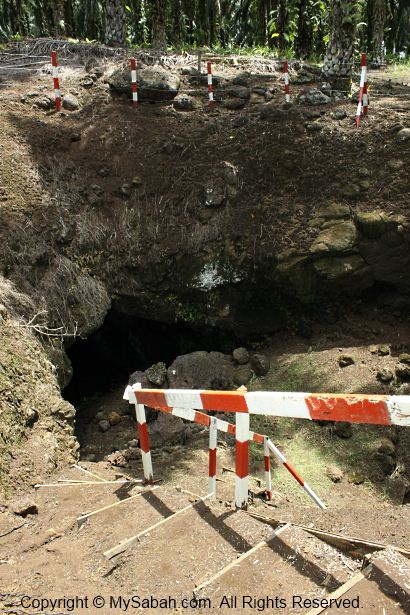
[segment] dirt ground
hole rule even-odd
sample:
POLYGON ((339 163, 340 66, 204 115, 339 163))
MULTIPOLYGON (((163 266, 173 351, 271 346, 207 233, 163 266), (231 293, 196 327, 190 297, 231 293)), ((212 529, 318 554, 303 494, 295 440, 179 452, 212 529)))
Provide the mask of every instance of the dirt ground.
MULTIPOLYGON (((394 125, 407 123, 410 106, 407 85, 379 83, 380 75, 375 75, 371 98, 371 121, 363 121, 360 131, 355 128, 355 105, 345 99, 311 120, 321 125, 321 131, 306 131, 303 118, 286 115, 279 131, 269 123, 261 124, 257 104, 235 112, 219 108, 211 117, 206 106, 206 90, 196 113, 178 113, 169 105, 143 105, 135 112, 128 100, 112 99, 101 81, 90 91, 81 88, 75 69, 62 70, 63 87, 82 98, 83 110, 70 115, 35 109, 28 94, 50 90, 50 74, 36 74, 20 81, 3 79, 0 95, 0 144, 2 155, 0 205, 3 238, 10 232, 15 244, 0 247, 7 272, 40 279, 48 258, 47 247, 73 215, 82 219, 87 188, 97 183, 107 196, 80 226, 82 246, 93 245, 92 252, 65 245, 60 249, 88 274, 110 275, 111 262, 105 250, 118 258, 135 249, 164 257, 187 244, 211 240, 235 224, 241 240, 267 256, 292 247, 308 248, 315 231, 304 223, 314 214, 318 198, 333 198, 348 179, 357 175, 358 155, 362 164, 378 170, 370 179, 370 187, 362 208, 408 213, 408 172, 393 173, 385 164, 386 159, 408 158, 408 143, 396 143, 394 125), (195 207, 207 170, 224 157, 243 169, 243 187, 236 203, 240 215, 227 214, 205 228, 195 207), (146 207, 137 212, 124 201, 120 186, 139 175, 146 207), (23 263, 27 236, 41 234, 35 268, 31 259, 23 263), (95 251, 95 237, 111 224, 112 232, 108 246, 95 251), (48 189, 58 178, 62 192, 51 199, 48 189), (268 220, 264 203, 271 198, 277 205, 268 220), (133 233, 137 223, 145 219, 147 233, 133 233), (336 121, 332 115, 335 110, 346 110, 347 118, 336 121), (164 208, 160 194, 173 194, 164 208), (243 157, 253 158, 254 165, 242 166, 243 157), (116 237, 121 234, 128 238, 117 248, 116 237), (329 176, 329 166, 338 170, 337 176, 329 176), (66 189, 74 185, 67 200, 66 189)), ((107 560, 104 551, 196 501, 192 494, 207 494, 207 433, 197 431, 184 445, 171 443, 153 449, 154 475, 162 481, 158 490, 97 515, 79 527, 76 518, 136 493, 140 488, 108 485, 46 487, 28 491, 39 511, 22 519, 0 504, 0 613, 111 613, 126 609, 106 606, 70 609, 65 603, 52 610, 49 603, 38 609, 32 598, 87 596, 176 596, 178 607, 135 608, 133 612, 209 613, 207 606, 182 605, 182 598, 192 598, 194 588, 273 533, 271 527, 233 509, 233 475, 221 467, 235 467, 234 446, 221 437, 218 454, 218 498, 208 507, 204 502, 141 537, 139 542, 115 560, 107 560)), ((327 504, 327 511, 319 511, 282 467, 274 466, 274 497, 271 506, 256 495, 250 509, 282 522, 297 523, 344 535, 409 549, 410 507, 406 494, 409 486, 409 438, 405 430, 355 426, 351 438, 342 439, 330 428, 284 420, 255 423, 254 428, 269 434, 327 504), (374 443, 387 435, 396 444, 396 470, 387 478, 371 458, 374 443), (325 471, 332 462, 343 474, 335 484, 325 471)), ((262 346, 273 362, 266 378, 252 382, 250 388, 367 392, 392 392, 375 378, 379 368, 394 369, 398 354, 409 347, 409 324, 401 312, 386 319, 382 313, 359 311, 334 324, 318 324, 309 340, 282 333, 262 346), (341 370, 337 360, 341 352, 353 356, 355 363, 341 370), (387 356, 370 351, 369 345, 389 345, 387 356)), ((76 424, 83 460, 92 453, 96 460, 80 462, 91 472, 111 481, 126 475, 141 479, 141 462, 132 458, 125 468, 112 465, 105 458, 135 437, 135 424, 122 397, 123 384, 114 389, 85 402, 76 424), (93 419, 96 412, 118 411, 122 421, 106 433, 99 432, 93 419)), ((288 599, 293 591, 313 595, 333 589, 322 584, 329 574, 342 583, 360 568, 362 559, 344 554, 315 551, 316 577, 309 577, 264 547, 270 570, 264 575, 258 571, 258 557, 249 560, 239 581, 234 572, 210 593, 219 598, 231 588, 261 597, 268 591, 288 599)), ((79 480, 86 476, 80 470, 70 467, 47 478, 53 484, 60 478, 79 480)), ((252 447, 251 473, 263 478, 263 457, 252 447)), ((278 75, 254 80, 278 85, 278 75)), ((280 83, 273 102, 283 104, 280 83)), ((362 614, 371 615, 377 611, 365 604, 362 614)), ((251 487, 256 493, 262 488, 252 479, 251 487)), ((226 75, 233 75, 233 69, 225 66, 226 75)), ((303 88, 295 85, 292 95, 303 88)), ((232 607, 225 612, 242 612, 232 607)))

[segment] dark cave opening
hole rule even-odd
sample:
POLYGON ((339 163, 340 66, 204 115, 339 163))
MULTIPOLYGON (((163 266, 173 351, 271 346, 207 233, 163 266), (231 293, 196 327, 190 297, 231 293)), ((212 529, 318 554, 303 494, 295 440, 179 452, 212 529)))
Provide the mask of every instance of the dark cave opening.
POLYGON ((168 365, 179 355, 199 350, 218 350, 224 352, 231 352, 235 346, 235 335, 215 328, 197 329, 185 323, 165 323, 135 317, 112 309, 107 315, 101 328, 85 339, 78 340, 66 351, 73 368, 73 378, 63 392, 64 397, 75 405, 80 404, 85 398, 106 392, 116 386, 126 385, 130 374, 137 370, 145 370, 154 363, 162 361, 168 365))

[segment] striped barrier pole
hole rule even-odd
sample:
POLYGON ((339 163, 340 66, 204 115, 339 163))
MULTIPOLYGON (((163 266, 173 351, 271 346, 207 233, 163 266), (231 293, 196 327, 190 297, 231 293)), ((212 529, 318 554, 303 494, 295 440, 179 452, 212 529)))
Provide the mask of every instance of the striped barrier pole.
MULTIPOLYGON (((366 68, 366 73, 364 86, 363 93, 363 115, 367 115, 368 111, 369 103, 368 86, 367 77, 367 65, 366 68)), ((366 53, 365 55, 365 61, 366 59, 366 53)))
MULTIPOLYGON (((137 428, 140 445, 143 466, 144 480, 144 484, 152 484, 153 480, 153 472, 149 438, 146 420, 145 409, 143 404, 139 404, 137 401, 134 392, 134 400, 132 400, 130 394, 130 404, 131 400, 135 405, 137 428)), ((141 384, 136 384, 137 389, 141 389, 141 384)))
POLYGON ((364 90, 366 79, 367 66, 366 65, 366 54, 362 52, 361 59, 361 66, 360 87, 359 100, 356 113, 356 127, 358 128, 360 125, 360 121, 362 112, 363 102, 363 98, 364 90))
POLYGON ((137 84, 137 80, 136 69, 137 67, 135 58, 131 58, 130 65, 131 63, 131 71, 132 93, 132 103, 134 108, 137 108, 139 104, 138 97, 137 84))
POLYGON ((207 62, 207 75, 209 103, 209 107, 210 111, 214 111, 215 107, 214 93, 213 86, 212 71, 212 67, 211 62, 207 62))
POLYGON ((57 55, 56 51, 52 51, 52 68, 53 84, 55 95, 55 100, 56 110, 60 112, 61 106, 61 96, 59 80, 59 70, 57 60, 57 55))
POLYGON ((272 489, 271 472, 270 455, 268 443, 269 440, 267 436, 264 436, 263 439, 264 461, 265 469, 266 496, 269 501, 272 499, 272 489))
POLYGON ((284 84, 285 98, 285 102, 288 103, 290 102, 290 93, 289 76, 288 61, 284 61, 284 80, 285 86, 284 84))
POLYGON ((237 509, 246 509, 248 504, 249 468, 248 470, 249 460, 249 414, 237 412, 236 415, 236 460, 235 499, 235 505, 237 509))
POLYGON ((216 495, 216 461, 217 439, 217 419, 214 417, 210 417, 209 434, 209 468, 208 491, 209 495, 213 494, 216 495))
POLYGON ((321 509, 325 510, 326 508, 325 504, 321 500, 318 496, 296 471, 287 461, 285 457, 273 443, 268 439, 267 443, 268 447, 277 458, 289 472, 293 475, 296 480, 303 488, 306 492, 321 509))

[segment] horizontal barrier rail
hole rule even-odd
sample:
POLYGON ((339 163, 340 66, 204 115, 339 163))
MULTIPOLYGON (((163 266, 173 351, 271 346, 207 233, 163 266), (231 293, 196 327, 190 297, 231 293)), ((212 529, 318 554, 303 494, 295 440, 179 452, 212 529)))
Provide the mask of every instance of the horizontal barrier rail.
POLYGON ((326 421, 335 421, 387 425, 410 426, 410 396, 365 395, 359 394, 320 394, 285 392, 212 391, 172 389, 165 390, 149 389, 134 390, 131 386, 129 393, 135 396, 135 402, 156 409, 176 408, 181 409, 243 413, 326 421))

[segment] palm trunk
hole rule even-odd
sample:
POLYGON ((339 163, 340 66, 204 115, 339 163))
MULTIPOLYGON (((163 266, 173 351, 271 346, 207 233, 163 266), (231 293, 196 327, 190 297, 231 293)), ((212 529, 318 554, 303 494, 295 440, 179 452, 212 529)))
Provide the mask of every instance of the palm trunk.
POLYGON ((166 49, 167 45, 166 29, 165 20, 166 4, 166 0, 153 0, 153 4, 152 6, 153 10, 152 17, 152 47, 160 49, 166 49))
POLYGON ((116 46, 124 46, 126 42, 126 29, 125 8, 123 0, 106 0, 105 5, 105 41, 107 45, 116 46))
POLYGON ((304 59, 308 58, 311 54, 313 45, 313 25, 308 12, 308 0, 300 0, 298 10, 298 22, 297 37, 295 43, 295 49, 297 57, 304 59))
POLYGON ((379 66, 383 63, 384 55, 384 32, 386 16, 386 4, 385 0, 373 0, 372 7, 372 39, 371 43, 372 55, 372 65, 379 66))
POLYGON ((357 8, 353 2, 342 0, 333 0, 331 5, 330 24, 330 38, 324 60, 323 73, 326 78, 333 80, 351 78, 353 66, 354 40, 355 36, 357 15, 357 8))

